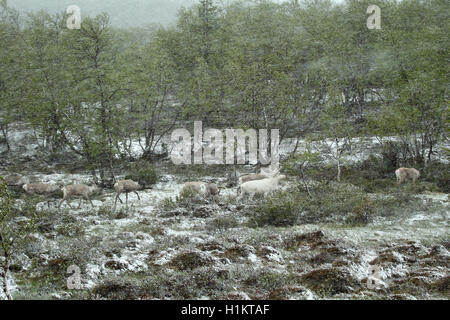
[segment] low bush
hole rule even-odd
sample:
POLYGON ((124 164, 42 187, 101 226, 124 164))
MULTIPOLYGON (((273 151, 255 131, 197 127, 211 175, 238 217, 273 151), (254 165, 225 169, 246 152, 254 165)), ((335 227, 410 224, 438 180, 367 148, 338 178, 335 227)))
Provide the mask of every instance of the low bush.
POLYGON ((158 177, 155 170, 152 165, 145 161, 139 161, 131 165, 130 171, 128 175, 126 175, 125 179, 130 179, 135 181, 145 188, 147 188, 157 183, 158 177))
POLYGON ((260 227, 268 225, 279 227, 289 226, 297 224, 322 223, 332 222, 353 223, 369 223, 378 213, 378 202, 369 200, 362 190, 352 185, 344 183, 323 183, 315 185, 311 189, 312 198, 301 186, 293 187, 285 191, 279 191, 263 201, 259 202, 255 207, 250 209, 250 217, 249 222, 252 227, 260 227))
POLYGON ((249 221, 251 227, 261 227, 269 225, 279 227, 291 226, 296 224, 299 213, 298 198, 287 192, 278 192, 271 197, 261 202, 252 210, 251 217, 249 221))
POLYGON ((225 230, 237 227, 238 226, 238 222, 235 217, 231 216, 219 216, 210 221, 207 225, 206 229, 210 231, 221 230, 225 230))

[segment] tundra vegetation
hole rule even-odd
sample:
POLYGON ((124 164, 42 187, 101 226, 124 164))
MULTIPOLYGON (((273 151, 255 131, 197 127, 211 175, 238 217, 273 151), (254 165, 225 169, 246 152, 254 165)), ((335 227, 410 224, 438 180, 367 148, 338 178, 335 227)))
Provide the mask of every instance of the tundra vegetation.
POLYGON ((448 39, 449 2, 444 0, 348 0, 338 6, 327 0, 271 2, 246 0, 233 2, 198 0, 195 5, 178 10, 177 25, 130 28, 119 28, 107 14, 91 16, 84 12, 80 31, 66 28, 66 14, 42 11, 26 14, 12 9, 5 0, 0 1, 0 175, 7 178, 0 183, 0 299, 166 299, 195 299, 203 297, 226 299, 386 298, 390 299, 449 298, 448 193, 450 189, 448 130, 448 39), (280 173, 271 175, 257 166, 175 165, 168 159, 172 147, 167 139, 175 128, 191 129, 194 121, 203 121, 203 128, 279 129, 282 148, 280 173), (25 194, 33 185, 64 186, 59 205, 75 196, 90 201, 89 207, 56 209, 42 206, 42 193, 25 194), (386 287, 378 290, 367 288, 368 268, 373 264, 387 269, 386 287), (375 4, 382 9, 382 30, 367 29, 367 6, 375 4), (77 265, 82 271, 82 290, 67 290, 67 267, 77 265), (131 194, 132 208, 115 213, 115 204, 121 193, 137 192, 139 201, 131 194), (421 176, 400 175, 398 185, 395 172, 400 168, 415 168, 421 176), (238 186, 253 199, 236 196, 238 186), (126 189, 121 181, 132 181, 134 187, 126 189), (277 184, 281 176, 286 176, 286 184, 277 184), (184 189, 187 181, 198 182, 184 189))

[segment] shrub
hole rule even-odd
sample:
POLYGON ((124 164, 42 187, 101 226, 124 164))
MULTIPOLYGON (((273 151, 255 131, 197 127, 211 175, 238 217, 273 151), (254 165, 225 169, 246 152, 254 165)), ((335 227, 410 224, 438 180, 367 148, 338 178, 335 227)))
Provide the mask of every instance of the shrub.
POLYGON ((348 222, 348 219, 355 219, 352 221, 365 221, 370 222, 372 218, 377 212, 375 209, 376 205, 368 200, 363 192, 358 188, 352 185, 343 183, 333 183, 327 184, 324 183, 313 186, 312 199, 300 186, 291 188, 285 191, 280 191, 255 206, 250 213, 250 225, 254 227, 260 227, 266 225, 270 225, 279 227, 294 225, 298 223, 305 223, 348 222))
POLYGON ((238 223, 235 217, 231 216, 220 216, 215 218, 208 224, 207 229, 211 231, 218 230, 225 230, 237 227, 238 223))
POLYGON ((286 226, 292 226, 297 222, 298 216, 298 205, 296 199, 286 192, 278 192, 274 196, 267 199, 256 206, 250 220, 250 225, 253 227, 260 227, 268 225, 279 227, 286 226))
POLYGON ((159 208, 165 211, 168 211, 176 209, 178 206, 176 202, 171 198, 169 197, 165 198, 159 203, 159 208))
POLYGON ((442 163, 430 162, 421 174, 421 178, 418 180, 425 180, 432 183, 434 182, 441 192, 450 193, 450 172, 448 169, 448 165, 442 163))
POLYGON ((145 188, 155 184, 158 180, 157 174, 152 166, 148 162, 140 161, 132 165, 130 172, 124 179, 129 179, 133 180, 137 182, 145 188))
POLYGON ((351 223, 352 224, 358 224, 365 225, 371 222, 373 222, 374 214, 375 216, 376 210, 375 203, 367 198, 366 198, 361 201, 357 203, 353 210, 353 213, 347 218, 347 222, 351 223))

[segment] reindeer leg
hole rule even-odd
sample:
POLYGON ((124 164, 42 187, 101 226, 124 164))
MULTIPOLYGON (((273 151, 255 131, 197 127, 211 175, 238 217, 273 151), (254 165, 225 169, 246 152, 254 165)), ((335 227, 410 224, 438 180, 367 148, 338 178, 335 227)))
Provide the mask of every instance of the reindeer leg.
POLYGON ((94 207, 94 206, 91 200, 87 195, 86 198, 90 203, 92 207, 93 209, 94 207))
POLYGON ((70 204, 70 201, 67 199, 65 199, 67 203, 71 210, 72 209, 73 209, 70 204))
POLYGON ((127 206, 128 200, 128 192, 126 192, 126 210, 128 210, 128 204, 127 206))
POLYGON ((120 198, 119 194, 118 192, 115 198, 114 208, 113 211, 117 210, 116 209, 117 200, 119 199, 122 204, 122 202, 120 198))
POLYGON ((141 200, 138 193, 135 191, 133 192, 136 193, 137 196, 139 201, 141 200))
POLYGON ((71 209, 73 209, 70 204, 70 202, 66 199, 62 199, 59 204, 58 209, 59 209, 63 202, 66 201, 68 205, 71 209))
POLYGON ((80 198, 80 200, 78 208, 79 210, 81 208, 82 198, 80 198))

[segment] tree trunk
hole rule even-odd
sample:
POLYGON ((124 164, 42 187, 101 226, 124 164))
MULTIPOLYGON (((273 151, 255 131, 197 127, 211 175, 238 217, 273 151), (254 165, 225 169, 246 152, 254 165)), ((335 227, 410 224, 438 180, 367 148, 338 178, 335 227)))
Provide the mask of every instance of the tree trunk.
POLYGON ((11 295, 10 295, 8 287, 7 278, 9 267, 9 257, 6 253, 5 256, 5 261, 3 266, 4 270, 3 275, 3 290, 8 300, 13 300, 11 295))
POLYGON ((11 149, 10 146, 7 135, 8 131, 7 125, 1 125, 1 129, 5 143, 7 147, 7 149, 6 153, 8 153, 10 150, 11 149))
POLYGON ((341 182, 341 165, 339 160, 337 163, 337 171, 338 169, 337 177, 337 181, 340 182, 341 182))

